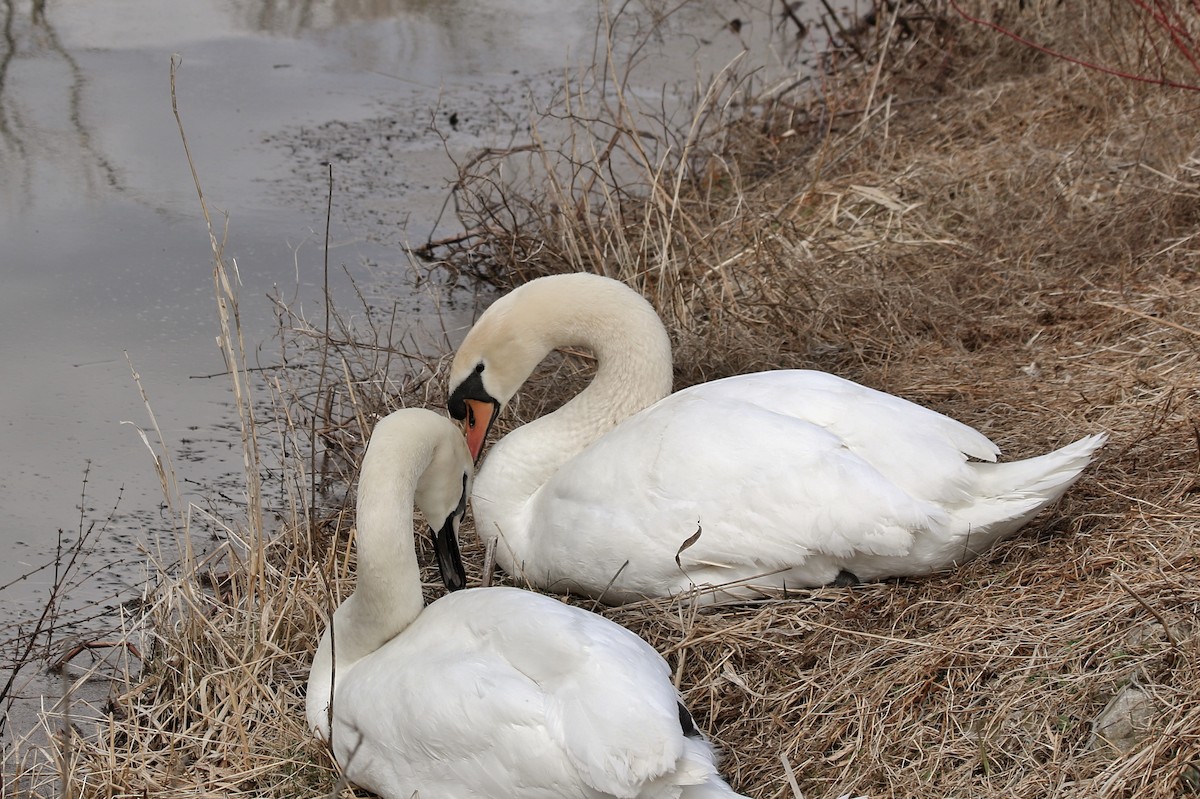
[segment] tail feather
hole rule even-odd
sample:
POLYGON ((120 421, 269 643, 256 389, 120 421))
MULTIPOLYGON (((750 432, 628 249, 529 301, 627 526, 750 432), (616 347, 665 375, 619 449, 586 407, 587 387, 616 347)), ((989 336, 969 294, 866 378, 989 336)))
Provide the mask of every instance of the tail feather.
POLYGON ((998 499, 1040 498, 1046 504, 1059 498, 1078 478, 1083 470, 1091 461, 1095 453, 1107 440, 1107 434, 1101 433, 1088 436, 1057 450, 1038 456, 1014 462, 973 464, 979 479, 977 491, 980 495, 998 499))
POLYGON ((702 784, 683 786, 682 790, 679 795, 680 799, 748 799, 748 797, 737 793, 720 778, 715 777, 702 784))
POLYGON ((1092 460, 1095 453, 1107 440, 1107 435, 1102 433, 1088 436, 1055 451, 1019 461, 1003 463, 973 463, 978 479, 975 492, 980 499, 970 507, 963 509, 955 515, 968 525, 971 548, 977 554, 1019 529, 1040 510, 1060 498, 1079 477, 1082 471, 1092 460))
MULTIPOLYGON (((683 751, 673 768, 641 786, 637 799, 748 799, 734 791, 722 778, 717 771, 718 754, 715 748, 698 733, 685 735, 683 742, 683 751)), ((680 705, 682 713, 687 711, 680 705)))
POLYGON ((1024 460, 1003 463, 973 462, 969 465, 975 472, 975 484, 970 488, 971 501, 948 509, 950 523, 944 527, 916 536, 910 551, 901 558, 890 556, 860 555, 842 563, 841 567, 863 581, 903 575, 925 574, 968 562, 1017 531, 1042 509, 1056 500, 1077 480, 1098 449, 1106 443, 1108 435, 1098 434, 1086 437, 1055 451, 1024 460))

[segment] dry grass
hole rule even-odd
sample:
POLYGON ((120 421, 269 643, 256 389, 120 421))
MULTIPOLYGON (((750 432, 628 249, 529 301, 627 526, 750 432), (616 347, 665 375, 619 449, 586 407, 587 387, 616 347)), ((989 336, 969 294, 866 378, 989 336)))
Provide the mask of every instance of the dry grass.
MULTIPOLYGON (((480 233, 442 251, 444 265, 512 283, 553 271, 587 269, 622 277, 654 300, 676 339, 678 384, 779 365, 821 368, 912 399, 983 429, 1012 457, 1031 455, 1100 429, 1113 435, 1101 458, 1061 502, 1019 537, 955 573, 694 611, 685 604, 648 603, 601 612, 647 637, 667 658, 698 721, 726 750, 725 770, 738 790, 761 799, 860 793, 876 797, 1171 797, 1200 794, 1200 155, 1200 94, 1129 82, 1046 56, 929 3, 903 5, 857 33, 864 62, 848 55, 821 81, 776 89, 728 77, 701 106, 691 133, 648 135, 654 124, 618 91, 571 94, 574 125, 563 147, 541 139, 519 185, 499 181, 506 156, 475 160, 458 190, 464 225, 480 233), (1130 685, 1141 687, 1147 713, 1126 750, 1096 741, 1095 720, 1130 685)), ((288 319, 301 333, 288 363, 306 365, 308 377, 274 380, 275 420, 259 414, 252 429, 285 455, 269 473, 260 517, 235 530, 185 512, 187 525, 211 527, 228 544, 211 560, 163 570, 156 602, 146 611, 152 643, 145 669, 90 723, 77 708, 54 756, 21 767, 32 794, 51 793, 55 773, 70 774, 71 796, 321 796, 337 786, 329 758, 304 732, 302 692, 309 660, 330 605, 353 588, 350 503, 338 497, 376 412, 389 405, 441 403, 445 362, 408 359, 386 334, 387 318, 373 332, 288 319), (306 432, 314 431, 324 457, 310 457, 306 432)), ((1125 2, 1087 9, 1034 2, 997 20, 1022 35, 1127 71, 1158 63, 1125 2)), ((527 388, 506 423, 535 416, 587 380, 587 361, 567 355, 527 388)), ((1166 67, 1188 69, 1166 50, 1166 67)))
MULTIPOLYGON (((830 75, 805 97, 743 94, 732 80, 698 116, 709 127, 692 143, 650 151, 644 136, 594 136, 643 168, 641 180, 598 187, 577 148, 513 196, 490 180, 464 175, 463 190, 491 237, 458 251, 502 283, 578 268, 619 276, 652 298, 676 337, 677 385, 755 369, 794 366, 825 369, 920 402, 981 428, 1012 456, 1030 455, 1100 429, 1114 434, 1099 464, 1022 537, 955 574, 691 615, 650 607, 607 612, 653 642, 678 665, 681 687, 727 752, 734 783, 755 797, 790 797, 785 758, 805 795, 936 796, 1176 796, 1200 791, 1200 584, 1196 584, 1200 513, 1200 94, 1134 83, 1051 58, 935 8, 911 5, 862 36, 877 59, 830 75), (1093 724, 1110 701, 1133 683, 1153 697, 1153 715, 1127 753, 1095 743, 1093 724)), ((1028 38, 1124 71, 1157 68, 1129 3, 1087 9, 1033 4, 998 21, 1028 38)), ((527 394, 518 415, 529 418, 559 400, 561 371, 527 394)), ((1200 72, 1177 53, 1161 50, 1164 71, 1200 84, 1200 72)), ((628 119, 636 113, 620 96, 583 118, 628 119)))

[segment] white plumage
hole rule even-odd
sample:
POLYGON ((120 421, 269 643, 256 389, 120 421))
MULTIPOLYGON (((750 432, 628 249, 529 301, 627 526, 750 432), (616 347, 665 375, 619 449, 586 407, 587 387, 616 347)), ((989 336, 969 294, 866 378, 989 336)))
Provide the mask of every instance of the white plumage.
POLYGON ((593 383, 563 407, 502 437, 483 460, 472 497, 476 529, 483 538, 498 538, 497 560, 506 570, 539 587, 583 593, 617 603, 715 585, 734 597, 760 596, 760 589, 819 586, 849 576, 862 580, 925 574, 966 562, 1014 532, 1071 486, 1106 436, 1091 435, 1047 455, 1005 464, 994 463, 1000 450, 981 433, 942 414, 829 374, 804 370, 778 370, 716 380, 669 394, 672 374, 669 338, 646 300, 617 281, 583 273, 534 280, 496 301, 475 324, 457 352, 450 375, 452 416, 467 418, 467 441, 477 457, 490 423, 544 356, 557 346, 589 347, 598 359, 593 383))
POLYGON ((356 591, 333 614, 334 658, 328 629, 315 656, 308 684, 307 719, 315 734, 327 741, 349 780, 388 799, 471 799, 650 798, 710 799, 738 797, 717 775, 712 748, 695 730, 674 689, 667 664, 645 641, 611 621, 545 596, 512 588, 478 588, 450 594, 424 608, 412 529, 413 500, 443 535, 456 533, 470 481, 471 459, 460 432, 449 420, 429 411, 412 409, 395 412, 377 424, 364 457, 360 477, 357 526, 358 580, 356 591))

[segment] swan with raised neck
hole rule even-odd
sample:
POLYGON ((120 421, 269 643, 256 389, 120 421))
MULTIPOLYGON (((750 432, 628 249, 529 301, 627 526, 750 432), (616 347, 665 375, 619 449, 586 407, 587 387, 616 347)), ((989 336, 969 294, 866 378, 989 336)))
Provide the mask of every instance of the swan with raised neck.
POLYGON ((980 432, 934 411, 828 374, 807 370, 768 371, 699 384, 670 395, 671 357, 666 329, 645 299, 616 280, 580 273, 538 278, 500 298, 482 314, 459 347, 450 370, 450 414, 464 422, 471 454, 478 459, 493 421, 542 359, 556 347, 588 347, 597 358, 596 376, 587 387, 559 409, 514 430, 494 444, 479 469, 472 498, 477 531, 485 540, 495 538, 497 563, 521 580, 552 590, 571 590, 616 603, 716 586, 735 598, 759 596, 766 590, 924 574, 966 563, 1018 529, 1070 487, 1107 437, 1095 434, 1034 459, 998 464, 999 449, 980 432))

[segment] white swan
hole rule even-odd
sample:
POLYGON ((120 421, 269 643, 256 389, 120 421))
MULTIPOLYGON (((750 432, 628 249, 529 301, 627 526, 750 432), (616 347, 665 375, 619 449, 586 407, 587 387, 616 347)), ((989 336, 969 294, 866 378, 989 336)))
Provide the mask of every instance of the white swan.
POLYGON ((362 462, 357 507, 358 588, 338 609, 319 644, 307 687, 307 720, 316 735, 329 742, 332 722, 332 750, 347 779, 388 799, 469 799, 634 798, 711 799, 739 797, 716 773, 712 749, 699 734, 672 684, 668 665, 645 641, 611 621, 546 596, 513 588, 479 588, 449 594, 424 608, 412 528, 413 502, 439 530, 435 535, 441 569, 463 575, 455 538, 469 488, 472 461, 457 425, 428 410, 408 409, 391 414, 377 424, 362 462))
POLYGON ((450 415, 465 421, 468 445, 477 459, 492 422, 539 362, 556 346, 588 347, 597 359, 596 375, 587 388, 556 411, 514 430, 494 444, 479 470, 472 501, 477 531, 485 539, 498 538, 496 561, 509 573, 549 590, 570 590, 617 603, 715 585, 734 598, 759 596, 757 591, 930 573, 969 560, 1012 533, 1069 487, 1107 437, 1091 435, 1048 455, 997 465, 998 447, 974 429, 916 404, 818 371, 782 370, 743 375, 690 387, 670 395, 672 366, 669 338, 654 310, 641 296, 618 281, 584 273, 538 278, 500 298, 481 315, 457 351, 450 373, 450 415))

